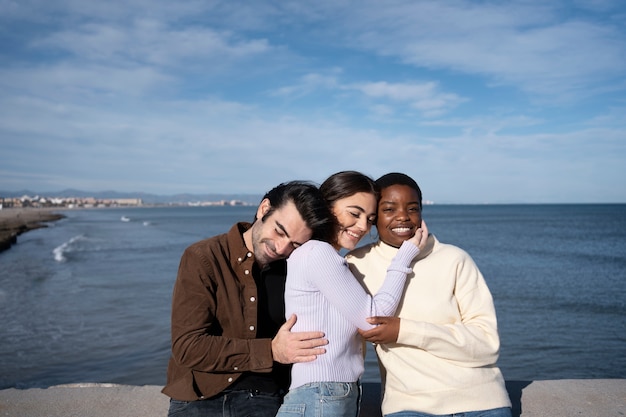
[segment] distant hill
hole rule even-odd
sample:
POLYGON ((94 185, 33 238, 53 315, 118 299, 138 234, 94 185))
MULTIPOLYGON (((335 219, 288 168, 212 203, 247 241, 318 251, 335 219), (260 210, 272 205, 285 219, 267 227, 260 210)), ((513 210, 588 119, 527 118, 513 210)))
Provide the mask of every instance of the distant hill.
POLYGON ((138 198, 142 199, 145 204, 187 203, 188 202, 232 200, 237 200, 248 204, 257 205, 264 195, 258 194, 194 194, 184 193, 172 195, 161 195, 139 192, 96 191, 87 191, 72 189, 66 189, 61 191, 49 192, 39 192, 31 190, 5 191, 0 190, 0 198, 12 198, 21 197, 26 195, 32 197, 37 196, 51 198, 55 197, 62 198, 77 197, 81 198, 92 197, 98 199, 115 199, 138 198))

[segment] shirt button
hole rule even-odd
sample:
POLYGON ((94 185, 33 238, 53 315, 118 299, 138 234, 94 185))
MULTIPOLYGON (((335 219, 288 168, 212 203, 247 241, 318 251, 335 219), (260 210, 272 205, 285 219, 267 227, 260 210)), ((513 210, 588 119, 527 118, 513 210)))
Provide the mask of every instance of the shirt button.
POLYGON ((228 380, 228 382, 232 382, 233 380, 233 378, 229 377, 228 380))
POLYGON ((242 262, 242 258, 240 256, 238 259, 239 264, 240 263, 242 262))
POLYGON ((250 328, 249 326, 250 331, 254 331, 255 327, 251 325, 250 328))
POLYGON ((244 274, 249 275, 249 270, 245 270, 244 273, 244 274))
POLYGON ((246 256, 249 258, 253 255, 252 254, 251 252, 248 252, 246 256))
POLYGON ((238 367, 236 366, 233 368, 236 372, 238 369, 238 367))
POLYGON ((250 301, 252 302, 256 302, 254 301, 256 300, 254 296, 252 296, 251 298, 250 296, 250 301))

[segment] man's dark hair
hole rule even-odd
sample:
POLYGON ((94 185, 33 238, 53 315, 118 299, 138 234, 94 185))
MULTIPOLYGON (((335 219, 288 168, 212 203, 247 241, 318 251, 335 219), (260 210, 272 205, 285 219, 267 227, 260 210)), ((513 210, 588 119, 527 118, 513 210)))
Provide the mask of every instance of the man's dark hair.
POLYGON ((418 195, 420 212, 422 209, 422 194, 421 190, 415 180, 405 174, 401 173, 393 173, 389 173, 382 176, 375 181, 381 190, 388 187, 395 185, 404 185, 414 189, 418 195))
POLYGON ((263 222, 276 210, 281 208, 289 202, 293 202, 300 215, 303 219, 308 228, 312 230, 312 239, 328 241, 334 233, 334 220, 331 212, 319 189, 314 183, 307 181, 290 181, 277 186, 265 194, 263 199, 268 199, 270 203, 270 208, 261 220, 263 222))

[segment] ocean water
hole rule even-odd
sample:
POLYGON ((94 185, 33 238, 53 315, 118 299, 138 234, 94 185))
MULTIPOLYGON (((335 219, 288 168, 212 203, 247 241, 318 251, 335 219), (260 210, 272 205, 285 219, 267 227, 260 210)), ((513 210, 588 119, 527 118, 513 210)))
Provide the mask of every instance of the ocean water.
MULTIPOLYGON (((156 208, 65 210, 67 218, 19 236, 18 243, 0 256, 0 389, 40 387, 83 382, 164 385, 169 351, 169 324, 171 293, 183 248, 196 241, 228 230, 235 221, 253 219, 255 207, 166 207, 156 208)), ((424 207, 424 218, 440 241, 458 245, 470 253, 484 274, 495 300, 502 346, 499 364, 507 380, 525 380, 579 378, 626 378, 626 205, 433 205, 424 207)), ((368 351, 364 382, 377 382, 379 377, 374 355, 368 351)))

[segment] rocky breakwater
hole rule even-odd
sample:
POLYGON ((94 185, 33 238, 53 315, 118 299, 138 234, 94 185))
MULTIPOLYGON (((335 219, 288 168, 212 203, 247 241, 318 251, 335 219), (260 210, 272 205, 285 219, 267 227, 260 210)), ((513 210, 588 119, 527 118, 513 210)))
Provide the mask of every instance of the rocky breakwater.
POLYGON ((42 209, 27 209, 5 208, 0 210, 0 252, 9 249, 13 244, 17 243, 17 237, 23 233, 35 229, 46 227, 48 222, 56 221, 65 217, 64 215, 48 210, 42 209))

